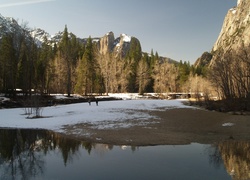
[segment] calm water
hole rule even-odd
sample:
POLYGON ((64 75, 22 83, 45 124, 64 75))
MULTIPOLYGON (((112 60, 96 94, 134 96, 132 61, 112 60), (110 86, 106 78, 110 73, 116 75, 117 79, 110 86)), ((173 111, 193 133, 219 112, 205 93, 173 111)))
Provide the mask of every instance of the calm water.
POLYGON ((10 130, 2 129, 0 132, 0 179, 46 179, 50 180, 59 179, 122 179, 197 179, 216 179, 220 180, 227 179, 250 179, 250 142, 237 142, 233 141, 210 145, 204 145, 195 143, 188 145, 182 145, 174 146, 170 145, 141 147, 121 146, 116 146, 100 144, 92 144, 87 142, 75 141, 47 131, 29 130, 10 130))

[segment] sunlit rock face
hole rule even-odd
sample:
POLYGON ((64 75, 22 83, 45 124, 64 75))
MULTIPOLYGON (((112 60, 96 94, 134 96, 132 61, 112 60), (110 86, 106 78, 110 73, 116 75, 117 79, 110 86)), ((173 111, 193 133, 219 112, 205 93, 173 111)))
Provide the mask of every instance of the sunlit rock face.
MULTIPOLYGON (((213 66, 218 60, 219 59, 223 58, 226 54, 233 52, 231 55, 235 55, 235 52, 238 52, 243 50, 250 46, 250 1, 248 0, 238 0, 237 5, 237 6, 230 8, 224 20, 221 31, 216 42, 215 43, 210 54, 212 55, 211 61, 207 61, 207 59, 205 59, 207 64, 204 65, 206 65, 213 66)), ((195 64, 195 65, 199 65, 203 63, 200 61, 204 58, 200 57, 195 64)))
POLYGON ((237 5, 239 5, 241 1, 242 0, 238 0, 237 5))
POLYGON ((102 54, 106 54, 112 51, 114 44, 115 39, 114 34, 113 32, 110 32, 108 33, 100 39, 100 53, 102 54))
POLYGON ((115 37, 113 32, 109 32, 102 37, 100 38, 99 49, 100 54, 104 55, 108 53, 113 53, 116 57, 120 57, 124 58, 126 56, 130 49, 132 41, 135 43, 140 44, 140 42, 137 38, 130 36, 126 34, 120 34, 120 36, 116 38, 115 37))
POLYGON ((225 51, 229 49, 233 49, 236 50, 244 45, 244 46, 248 46, 250 43, 250 35, 249 37, 250 31, 250 1, 248 0, 244 1, 238 0, 237 5, 236 7, 230 9, 227 14, 225 18, 223 26, 219 36, 215 44, 214 43, 213 52, 214 52, 220 49, 224 49, 225 51))

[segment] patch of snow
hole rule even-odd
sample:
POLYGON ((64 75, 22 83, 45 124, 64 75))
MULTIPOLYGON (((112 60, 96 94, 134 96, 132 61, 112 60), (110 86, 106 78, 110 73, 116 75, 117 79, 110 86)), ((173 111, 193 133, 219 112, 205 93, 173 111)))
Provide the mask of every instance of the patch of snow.
POLYGON ((236 125, 233 123, 225 123, 221 125, 224 127, 230 127, 236 125))
POLYGON ((236 8, 232 8, 229 10, 233 13, 231 14, 236 14, 237 10, 236 8))
POLYGON ((127 34, 122 34, 123 40, 123 42, 131 42, 131 36, 125 35, 127 34))
POLYGON ((237 7, 241 2, 241 0, 238 0, 237 3, 237 7))
POLYGON ((106 36, 108 36, 114 33, 111 31, 107 33, 106 32, 106 36))
MULTIPOLYGON (((128 127, 140 125, 146 125, 146 123, 151 123, 149 119, 157 119, 157 117, 151 117, 147 111, 154 110, 164 110, 176 108, 195 108, 189 106, 183 105, 180 100, 132 100, 126 101, 120 100, 122 101, 100 101, 99 106, 93 105, 91 106, 87 103, 82 103, 65 105, 61 105, 49 107, 45 107, 43 110, 43 114, 44 118, 36 119, 27 119, 24 113, 24 109, 20 108, 12 109, 0 109, 1 119, 0 123, 0 127, 5 128, 18 128, 41 129, 45 129, 52 130, 56 132, 67 132, 63 128, 67 125, 73 125, 81 123, 86 123, 91 124, 99 128, 109 128, 124 127, 128 127)), ((81 133, 76 131, 75 133, 81 133)))
MULTIPOLYGON (((67 94, 51 94, 51 96, 52 96, 56 99, 67 99, 70 97, 67 97, 67 94)), ((82 96, 75 94, 71 94, 71 97, 69 98, 81 98, 82 96)))
POLYGON ((2 97, 0 97, 0 102, 9 101, 10 101, 10 98, 2 97))
POLYGON ((138 93, 109 93, 109 96, 112 97, 116 98, 120 98, 124 100, 139 99, 140 95, 139 97, 138 93))
POLYGON ((93 38, 95 39, 92 39, 93 44, 94 43, 97 43, 101 40, 97 38, 93 38))

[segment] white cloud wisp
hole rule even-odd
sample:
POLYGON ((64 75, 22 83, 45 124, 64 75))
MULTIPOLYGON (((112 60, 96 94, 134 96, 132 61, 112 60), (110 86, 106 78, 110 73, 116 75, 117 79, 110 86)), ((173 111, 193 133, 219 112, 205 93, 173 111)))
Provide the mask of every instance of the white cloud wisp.
POLYGON ((0 4, 0 8, 11 7, 16 6, 20 6, 34 4, 42 3, 55 1, 57 0, 37 0, 33 1, 29 1, 23 2, 10 3, 4 4, 0 4))

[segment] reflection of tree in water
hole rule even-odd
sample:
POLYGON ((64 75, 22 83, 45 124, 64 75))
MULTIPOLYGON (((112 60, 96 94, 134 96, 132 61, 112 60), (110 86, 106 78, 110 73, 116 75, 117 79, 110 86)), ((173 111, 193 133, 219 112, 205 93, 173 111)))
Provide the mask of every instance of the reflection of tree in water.
MULTIPOLYGON (((0 129, 0 179, 34 179, 43 175, 46 166, 44 158, 51 151, 56 151, 61 153, 65 167, 68 163, 73 161, 73 158, 77 157, 80 149, 84 149, 90 154, 93 147, 97 151, 102 154, 113 149, 113 145, 97 144, 92 144, 88 142, 84 142, 73 140, 59 134, 48 131, 42 130, 20 130, 0 129)), ((139 148, 131 146, 131 150, 134 151, 139 148)))
POLYGON ((79 148, 85 148, 88 152, 90 154, 92 148, 92 144, 88 142, 83 142, 70 139, 59 135, 60 134, 55 134, 55 136, 54 141, 61 152, 63 157, 64 163, 65 167, 66 166, 68 162, 72 162, 73 161, 73 157, 77 155, 77 153, 79 150, 79 148))
POLYGON ((43 173, 45 163, 43 157, 51 150, 59 149, 61 151, 65 166, 67 165, 67 163, 79 149, 79 147, 83 147, 90 153, 92 146, 90 143, 82 142, 69 139, 62 137, 56 133, 52 133, 48 131, 36 130, 12 130, 2 129, 0 132, 0 179, 15 179, 15 177, 22 177, 18 179, 29 179, 43 173))
POLYGON ((223 161, 228 173, 232 176, 233 179, 238 180, 246 180, 250 179, 250 142, 236 141, 224 141, 226 142, 219 143, 215 145, 215 149, 214 153, 210 154, 210 157, 213 162, 213 163, 218 164, 218 156, 219 158, 220 156, 223 161))
POLYGON ((42 174, 44 167, 44 162, 42 157, 37 148, 39 144, 38 143, 36 134, 32 130, 28 135, 26 131, 18 130, 0 130, 0 153, 2 160, 0 163, 2 165, 1 172, 1 176, 0 178, 5 179, 9 179, 11 176, 14 180, 17 175, 22 176, 22 179, 29 179, 36 176, 38 174, 42 174))
POLYGON ((209 147, 210 152, 209 153, 209 157, 210 163, 214 165, 216 168, 220 168, 220 167, 223 163, 223 162, 220 151, 217 145, 216 143, 216 145, 212 145, 210 149, 209 147))

